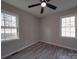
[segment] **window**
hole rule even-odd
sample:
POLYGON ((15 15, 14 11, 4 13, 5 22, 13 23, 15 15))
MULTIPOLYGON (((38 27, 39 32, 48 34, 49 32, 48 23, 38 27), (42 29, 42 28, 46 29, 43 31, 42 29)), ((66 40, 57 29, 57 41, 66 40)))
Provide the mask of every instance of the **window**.
POLYGON ((62 34, 61 32, 61 36, 66 37, 71 37, 75 38, 76 34, 75 27, 75 21, 76 17, 74 16, 69 16, 71 17, 67 17, 61 18, 62 23, 61 26, 62 27, 61 30, 62 34))
POLYGON ((18 20, 16 15, 12 14, 8 12, 3 12, 2 10, 1 15, 1 41, 9 40, 18 39, 19 38, 18 33, 18 24, 17 20, 18 20))

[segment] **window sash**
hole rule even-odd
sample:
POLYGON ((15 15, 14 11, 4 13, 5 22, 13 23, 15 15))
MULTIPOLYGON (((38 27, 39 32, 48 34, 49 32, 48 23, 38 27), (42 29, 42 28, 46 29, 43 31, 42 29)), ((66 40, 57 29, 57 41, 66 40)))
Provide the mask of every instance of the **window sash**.
POLYGON ((16 20, 17 21, 15 16, 14 15, 10 15, 10 13, 8 17, 7 15, 9 14, 5 15, 7 13, 1 13, 4 15, 0 18, 3 18, 1 20, 2 22, 1 26, 6 26, 13 27, 11 26, 16 27, 17 26, 16 24, 16 20), (6 17, 5 18, 5 16, 6 16, 6 17))
POLYGON ((61 18, 61 23, 62 21, 61 26, 61 36, 64 37, 71 37, 75 38, 76 36, 76 29, 75 25, 76 27, 75 23, 76 19, 75 21, 76 17, 77 16, 71 16, 67 17, 61 18), (72 19, 73 17, 73 21, 72 19), (69 19, 69 20, 68 21, 68 19, 69 19), (72 31, 72 29, 73 29, 73 30, 72 31))
MULTIPOLYGON (((2 12, 4 15, 3 16, 4 18, 2 18, 2 14, 1 15, 1 21, 3 20, 4 25, 0 24, 2 25, 1 28, 2 31, 1 36, 1 41, 5 40, 3 41, 8 40, 19 39, 18 24, 18 20, 17 22, 18 19, 16 15, 11 13, 6 12, 2 12), (5 17, 6 15, 4 14, 7 14, 12 17, 14 16, 14 19, 11 18, 10 20, 12 21, 8 23, 11 23, 11 25, 11 26, 4 26, 6 25, 5 22, 9 20, 6 20, 6 17, 5 17), (14 27, 14 25, 12 27, 12 24, 15 24, 13 23, 11 22, 13 22, 12 20, 16 20, 14 22, 15 22, 16 27, 15 25, 14 27), (14 35, 16 37, 11 37, 11 35, 14 35), (4 38, 3 40, 2 38, 2 34, 4 38), (9 30, 10 28, 11 32, 9 30), (15 30, 16 31, 13 30, 14 28, 15 30), (8 32, 5 31, 6 29, 7 31, 8 32), (11 38, 8 37, 9 35, 10 37, 11 38), (16 19, 15 18, 16 16, 16 19), (2 30, 3 29, 5 30, 2 30)), ((1 23, 2 23, 3 22, 1 22, 1 23)))

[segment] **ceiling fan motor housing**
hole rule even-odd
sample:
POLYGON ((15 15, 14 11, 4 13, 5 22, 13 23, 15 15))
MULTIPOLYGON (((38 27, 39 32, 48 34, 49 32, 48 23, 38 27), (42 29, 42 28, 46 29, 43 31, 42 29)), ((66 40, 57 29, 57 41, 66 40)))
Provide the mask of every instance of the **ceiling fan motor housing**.
POLYGON ((42 2, 41 5, 41 7, 46 7, 46 3, 44 2, 42 2))

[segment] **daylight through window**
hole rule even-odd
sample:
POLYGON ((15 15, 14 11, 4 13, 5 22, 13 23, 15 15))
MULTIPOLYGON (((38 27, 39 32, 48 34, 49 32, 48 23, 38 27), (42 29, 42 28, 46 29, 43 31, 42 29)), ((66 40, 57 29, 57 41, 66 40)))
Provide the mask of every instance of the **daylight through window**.
POLYGON ((4 40, 8 40, 17 39, 18 37, 18 29, 17 20, 17 16, 15 15, 9 14, 11 13, 1 12, 1 40, 3 41, 4 40))
POLYGON ((62 25, 61 33, 62 31, 61 35, 65 37, 75 37, 76 36, 75 31, 75 16, 73 16, 69 17, 61 18, 62 22, 61 27, 62 25))

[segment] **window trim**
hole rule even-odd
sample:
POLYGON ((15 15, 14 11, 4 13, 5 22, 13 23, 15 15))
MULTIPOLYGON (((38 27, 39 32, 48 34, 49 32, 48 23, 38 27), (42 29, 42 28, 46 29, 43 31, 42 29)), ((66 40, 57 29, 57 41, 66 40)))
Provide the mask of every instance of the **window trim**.
POLYGON ((71 14, 60 16, 60 27, 59 25, 60 29, 59 32, 61 33, 59 33, 60 37, 65 38, 77 38, 77 15, 78 14, 74 13, 72 14, 71 14), (75 37, 70 37, 62 36, 62 29, 61 31, 62 27, 61 24, 62 26, 62 18, 70 17, 75 16, 75 37))
MULTIPOLYGON (((8 40, 1 40, 1 42, 11 41, 20 39, 19 34, 19 15, 15 14, 17 13, 6 11, 8 10, 1 10, 1 13, 6 13, 11 15, 16 16, 16 27, 10 27, 11 28, 17 28, 17 38, 8 40)), ((9 27, 5 26, 1 26, 2 29, 4 27, 9 28, 9 27)))

